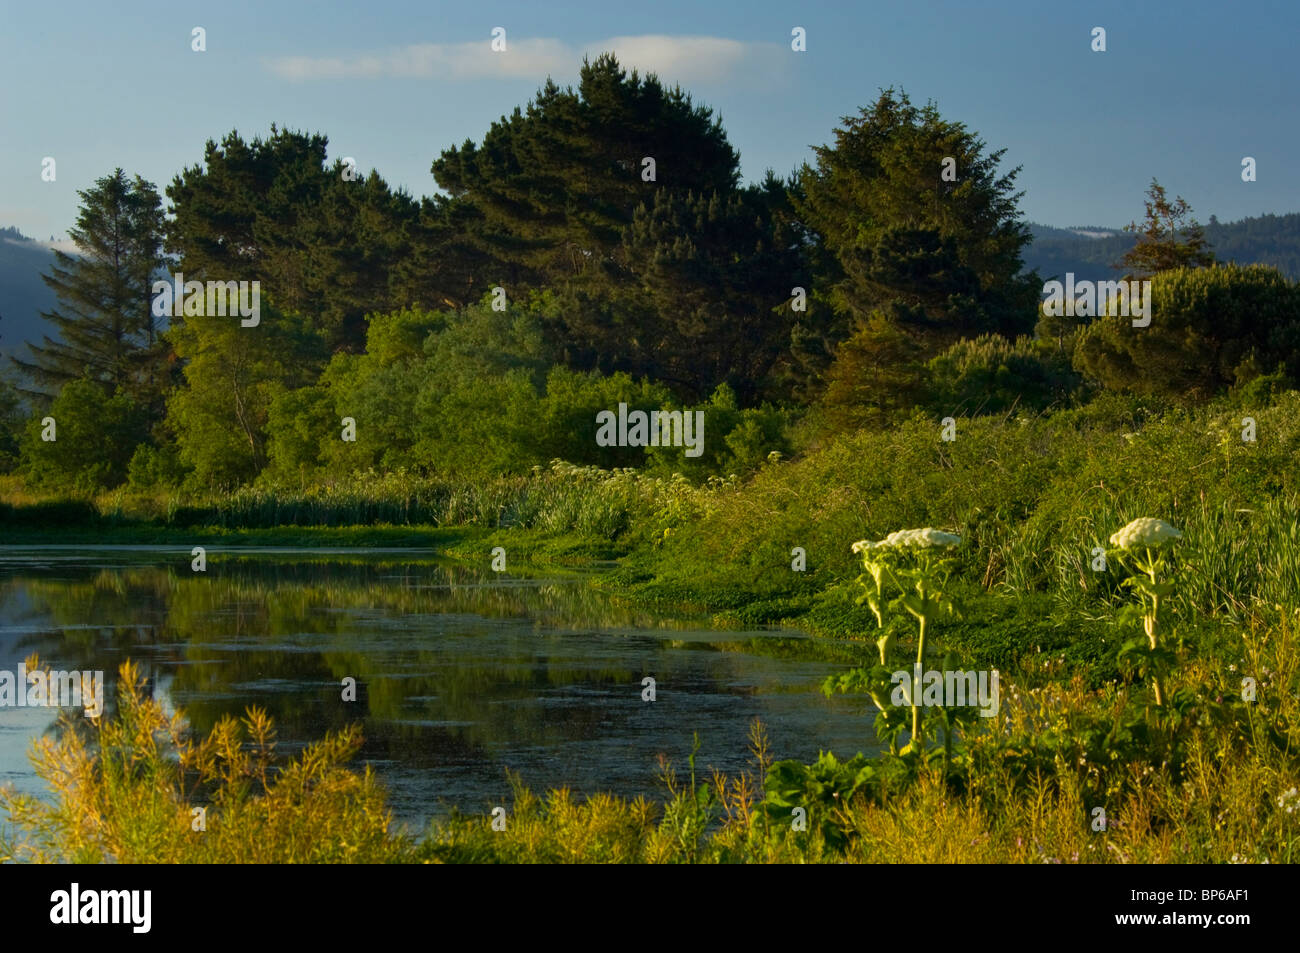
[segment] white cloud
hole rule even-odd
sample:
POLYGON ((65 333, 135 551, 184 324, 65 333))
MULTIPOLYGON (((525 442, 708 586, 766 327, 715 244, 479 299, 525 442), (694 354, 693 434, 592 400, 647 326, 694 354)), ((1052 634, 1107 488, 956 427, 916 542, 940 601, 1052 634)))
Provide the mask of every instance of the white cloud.
POLYGON ((658 73, 667 84, 727 80, 763 60, 762 74, 770 74, 778 61, 771 54, 781 48, 776 44, 747 43, 722 37, 645 35, 614 37, 578 48, 550 38, 508 39, 506 52, 493 52, 489 40, 453 44, 433 43, 415 44, 384 51, 332 57, 289 56, 272 58, 265 63, 272 73, 292 81, 379 78, 433 78, 458 80, 496 78, 541 80, 550 74, 559 81, 576 72, 584 55, 593 58, 604 51, 614 51, 624 69, 658 73))
POLYGON ((643 35, 616 37, 588 46, 585 52, 593 58, 603 52, 613 51, 624 68, 657 73, 667 83, 684 83, 725 80, 743 68, 747 61, 769 44, 750 44, 722 37, 693 36, 643 35))

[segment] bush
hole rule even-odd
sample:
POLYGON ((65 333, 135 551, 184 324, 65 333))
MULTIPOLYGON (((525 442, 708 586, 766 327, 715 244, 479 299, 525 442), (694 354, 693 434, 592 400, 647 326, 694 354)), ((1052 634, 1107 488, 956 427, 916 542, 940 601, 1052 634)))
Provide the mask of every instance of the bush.
POLYGON ((126 480, 130 460, 136 447, 147 435, 146 416, 130 397, 122 393, 107 396, 103 385, 81 378, 67 383, 53 402, 46 416, 54 418, 53 441, 43 439, 45 417, 33 417, 28 423, 21 450, 25 476, 32 487, 63 492, 92 493, 119 486, 126 480))
MULTIPOLYGON (((40 738, 33 757, 37 773, 54 794, 54 803, 0 789, 0 802, 19 836, 16 841, 0 838, 0 861, 20 859, 57 863, 371 863, 409 859, 411 846, 403 837, 389 835, 391 816, 370 769, 358 774, 344 766, 359 750, 362 738, 354 727, 326 737, 289 763, 278 763, 273 753, 275 728, 263 710, 249 709, 244 719, 222 718, 206 739, 191 738, 179 713, 169 716, 157 701, 146 695, 140 670, 128 661, 121 666, 116 715, 93 720, 66 716, 59 739, 40 738), (204 809, 202 830, 195 828, 195 807, 204 809)), ((29 659, 29 669, 37 669, 39 660, 29 659)))
MULTIPOLYGON (((714 476, 744 475, 760 467, 774 451, 786 456, 792 451, 787 434, 790 426, 790 414, 770 406, 746 409, 739 408, 733 391, 725 384, 718 386, 707 405, 683 408, 683 412, 703 411, 704 431, 702 438, 701 455, 697 457, 685 456, 684 447, 648 447, 645 452, 651 471, 665 474, 678 473, 698 482, 714 476)), ((662 408, 677 409, 664 403, 662 408)))
POLYGON ((182 483, 186 475, 186 471, 180 461, 178 452, 172 447, 155 447, 148 444, 141 444, 136 448, 128 466, 128 484, 132 490, 145 491, 156 488, 174 489, 182 483))
POLYGON ((934 413, 947 416, 1001 413, 1015 408, 1036 411, 1068 400, 1081 388, 1082 378, 1071 366, 1069 355, 1052 344, 1023 336, 1013 341, 999 335, 988 334, 958 342, 929 361, 930 383, 927 404, 934 413))
POLYGON ((1152 278, 1151 326, 1135 329, 1129 317, 1110 315, 1099 318, 1079 332, 1073 357, 1076 368, 1105 387, 1193 402, 1202 401, 1281 365, 1289 383, 1300 381, 1300 288, 1272 267, 1227 265, 1210 268, 1180 269, 1159 273, 1152 278))

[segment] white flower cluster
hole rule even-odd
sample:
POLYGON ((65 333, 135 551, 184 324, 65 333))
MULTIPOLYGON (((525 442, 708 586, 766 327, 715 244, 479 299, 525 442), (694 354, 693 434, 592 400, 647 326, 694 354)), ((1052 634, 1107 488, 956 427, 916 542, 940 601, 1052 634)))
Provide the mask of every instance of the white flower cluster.
POLYGON ((1140 547, 1157 547, 1182 538, 1182 532, 1163 520, 1147 517, 1142 517, 1134 520, 1119 530, 1110 537, 1110 542, 1122 549, 1128 550, 1140 547))
POLYGON ((854 543, 851 548, 854 553, 862 553, 870 550, 889 548, 893 549, 910 548, 935 547, 945 548, 960 545, 961 536, 927 527, 928 528, 901 530, 891 533, 885 539, 878 541, 861 540, 854 543))

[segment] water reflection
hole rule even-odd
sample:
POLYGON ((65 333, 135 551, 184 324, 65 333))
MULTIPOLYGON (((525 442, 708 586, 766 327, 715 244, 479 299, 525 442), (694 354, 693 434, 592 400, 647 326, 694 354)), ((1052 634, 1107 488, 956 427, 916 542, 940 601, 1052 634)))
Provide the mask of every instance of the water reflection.
MULTIPOLYGON (((258 703, 274 715, 281 747, 293 750, 348 722, 362 721, 366 740, 362 754, 389 787, 398 817, 417 825, 452 805, 475 811, 501 801, 507 790, 503 769, 514 769, 535 789, 566 785, 575 791, 657 795, 656 756, 661 753, 684 765, 695 730, 704 742, 698 762, 732 772, 745 766, 745 732, 756 715, 767 724, 776 757, 813 758, 822 747, 849 754, 866 746, 872 733, 857 700, 823 698, 815 688, 826 674, 859 658, 859 650, 808 639, 795 632, 711 632, 697 620, 664 618, 627 607, 582 579, 492 574, 411 551, 209 551, 207 573, 192 573, 187 548, 0 548, 0 666, 12 667, 33 650, 55 669, 104 669, 110 712, 119 662, 129 656, 143 666, 155 694, 184 710, 195 729, 205 733, 219 718, 258 703), (644 676, 656 678, 657 701, 641 701, 644 676), (343 678, 357 679, 357 701, 342 701, 343 678)), ((0 710, 0 778, 35 790, 24 752, 30 738, 51 725, 50 711, 0 710)))

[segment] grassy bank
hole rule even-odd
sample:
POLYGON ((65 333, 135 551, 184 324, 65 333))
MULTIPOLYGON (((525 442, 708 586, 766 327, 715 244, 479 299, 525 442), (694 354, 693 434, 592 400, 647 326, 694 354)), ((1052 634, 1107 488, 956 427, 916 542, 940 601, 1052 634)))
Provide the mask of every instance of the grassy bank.
POLYGON ((181 526, 145 521, 111 521, 92 516, 82 523, 44 526, 25 522, 41 512, 40 505, 27 512, 22 523, 4 525, 4 544, 32 546, 50 545, 171 546, 182 548, 201 545, 232 551, 265 547, 305 548, 420 549, 466 561, 486 563, 493 546, 507 546, 512 558, 544 570, 547 566, 586 565, 616 559, 626 554, 626 548, 613 543, 566 534, 540 534, 532 531, 481 526, 382 525, 325 527, 292 525, 246 529, 218 526, 181 526))
MULTIPOLYGON (((369 839, 317 840, 328 859, 733 861, 808 860, 1291 861, 1300 781, 1300 652, 1300 394, 1290 393, 1266 408, 1220 404, 1197 411, 1162 411, 1110 398, 1051 416, 959 419, 956 441, 942 441, 937 421, 918 417, 892 431, 847 435, 791 461, 772 460, 745 480, 685 481, 563 465, 470 488, 407 477, 357 478, 309 491, 255 490, 202 502, 116 496, 72 503, 11 499, 0 519, 7 540, 235 542, 276 545, 420 545, 486 565, 491 546, 536 565, 619 561, 594 581, 648 606, 701 609, 735 625, 787 622, 859 642, 889 636, 898 660, 918 651, 914 619, 891 611, 878 630, 850 544, 906 527, 935 526, 962 536, 945 589, 964 610, 933 623, 930 648, 966 669, 998 668, 1004 679, 1000 714, 966 721, 940 710, 943 745, 869 760, 840 752, 813 765, 768 764, 757 737, 753 774, 729 779, 665 775, 664 797, 654 803, 518 791, 503 832, 487 817, 455 817, 420 838, 393 837, 384 823, 383 794, 343 766, 349 744, 336 750, 341 802, 328 809, 368 825, 369 839), (1139 516, 1160 517, 1182 530, 1160 597, 1160 651, 1135 650, 1135 572, 1114 560, 1109 535, 1139 516), (1253 418, 1255 441, 1242 440, 1244 417, 1253 418), (791 825, 795 807, 805 810, 806 831, 791 825), (1157 672, 1164 680, 1164 701, 1152 695, 1157 672), (372 516, 391 525, 351 527, 372 516), (344 842, 363 853, 329 854, 344 842)), ((66 857, 66 833, 103 809, 73 806, 58 818, 30 813, 28 831, 47 832, 43 856, 66 857)), ((147 796, 124 782, 129 796, 158 806, 160 830, 190 808, 179 778, 147 796)), ((93 846, 99 857, 130 858, 139 809, 125 805, 116 839, 93 846)), ((175 835, 175 858, 234 859, 245 839, 220 846, 175 835)), ((65 775, 104 777, 95 746, 61 754, 65 775)), ((288 828, 305 806, 291 800, 259 802, 288 828)), ((268 833, 265 859, 304 859, 299 856, 268 833)), ((219 812, 223 802, 213 788, 204 796, 219 812)))

